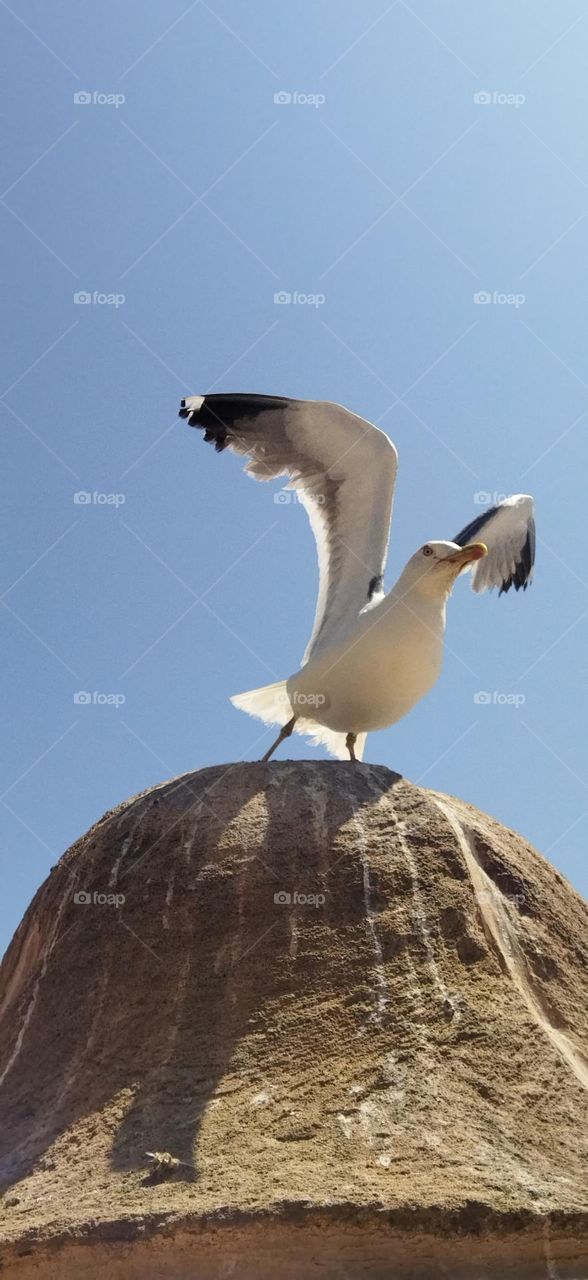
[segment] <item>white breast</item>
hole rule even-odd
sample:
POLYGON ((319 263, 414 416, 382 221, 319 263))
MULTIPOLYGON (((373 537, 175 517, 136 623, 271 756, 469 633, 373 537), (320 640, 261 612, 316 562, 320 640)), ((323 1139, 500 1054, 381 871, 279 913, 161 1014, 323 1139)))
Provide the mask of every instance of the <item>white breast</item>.
POLYGON ((295 712, 339 732, 367 732, 387 727, 403 717, 433 686, 441 670, 445 621, 445 610, 441 603, 427 600, 395 601, 389 596, 373 609, 360 616, 355 629, 346 635, 345 641, 310 663, 288 681, 288 692, 295 712))

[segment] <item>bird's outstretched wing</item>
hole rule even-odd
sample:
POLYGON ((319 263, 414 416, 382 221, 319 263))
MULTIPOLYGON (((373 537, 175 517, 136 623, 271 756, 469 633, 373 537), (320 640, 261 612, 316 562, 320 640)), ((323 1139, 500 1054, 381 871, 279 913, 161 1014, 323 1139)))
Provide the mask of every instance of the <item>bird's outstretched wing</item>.
POLYGON ((535 552, 535 528, 533 499, 528 495, 514 495, 487 509, 463 529, 453 540, 460 546, 478 538, 488 546, 488 555, 475 563, 472 575, 472 586, 475 591, 480 592, 499 586, 499 594, 506 593, 512 587, 525 590, 532 580, 535 552))
POLYGON ((251 394, 213 394, 187 397, 181 403, 180 416, 205 432, 204 438, 220 451, 227 447, 249 458, 245 471, 259 481, 286 476, 307 511, 317 545, 320 581, 314 625, 303 663, 317 650, 328 647, 355 621, 364 605, 380 591, 386 559, 397 464, 396 448, 381 430, 339 405, 321 401, 307 401, 251 394))

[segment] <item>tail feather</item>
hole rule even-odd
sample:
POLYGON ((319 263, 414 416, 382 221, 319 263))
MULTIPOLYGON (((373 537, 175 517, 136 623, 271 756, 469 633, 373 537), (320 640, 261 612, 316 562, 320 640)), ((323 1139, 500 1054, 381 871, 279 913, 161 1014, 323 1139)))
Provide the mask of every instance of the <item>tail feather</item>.
MULTIPOLYGON (((295 713, 287 692, 286 680, 235 695, 230 698, 231 703, 237 708, 269 725, 283 726, 295 713)), ((313 746, 323 745, 332 756, 341 759, 347 759, 346 734, 331 730, 310 719, 299 717, 295 725, 295 732, 309 738, 313 746)), ((367 734, 359 734, 355 746, 355 753, 358 760, 363 759, 367 734)))
POLYGON ((272 684, 232 696, 230 700, 234 706, 261 720, 266 724, 282 726, 290 719, 294 713, 286 690, 286 681, 282 680, 272 684))

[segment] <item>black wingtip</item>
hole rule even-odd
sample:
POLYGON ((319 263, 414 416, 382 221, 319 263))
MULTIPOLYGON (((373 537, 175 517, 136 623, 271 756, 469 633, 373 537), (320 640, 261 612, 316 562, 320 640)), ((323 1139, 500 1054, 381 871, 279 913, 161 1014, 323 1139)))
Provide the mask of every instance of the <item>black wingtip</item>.
POLYGON ((367 598, 369 603, 371 601, 375 594, 381 592, 383 585, 383 576, 380 572, 380 574, 373 576, 370 581, 368 587, 368 594, 367 598))
POLYGON ((205 442, 213 443, 217 452, 221 452, 239 432, 240 424, 256 418, 260 413, 275 409, 281 409, 290 402, 285 398, 261 395, 250 393, 215 393, 203 396, 198 407, 190 409, 189 404, 190 397, 181 399, 179 417, 187 421, 190 427, 196 427, 204 431, 205 442))
POLYGON ((524 592, 531 585, 533 569, 535 560, 535 548, 536 542, 535 523, 532 518, 529 523, 525 542, 521 550, 520 557, 516 565, 514 573, 500 586, 499 595, 506 594, 512 586, 518 592, 521 588, 524 592))
POLYGON ((186 402, 186 398, 182 398, 180 402, 180 407, 178 415, 180 419, 187 420, 189 425, 195 425, 195 419, 197 415, 197 411, 187 406, 186 402))
POLYGON ((196 407, 190 407, 185 398, 180 401, 179 417, 187 422, 190 427, 197 428, 203 431, 205 442, 214 444, 216 452, 222 452, 228 442, 228 434, 227 425, 219 411, 222 407, 218 402, 220 397, 212 395, 203 397, 200 404, 196 407))
POLYGON ((478 537, 486 524, 491 520, 498 510, 498 505, 492 505, 484 510, 480 515, 476 517, 455 536, 453 540, 456 544, 463 547, 469 542, 478 537))
MULTIPOLYGON (((524 592, 531 583, 535 556, 536 537, 534 520, 532 515, 527 524, 526 538, 519 555, 513 572, 499 585, 498 595, 506 594, 513 586, 517 593, 521 588, 524 592)), ((505 504, 500 503, 486 509, 469 524, 454 538, 454 542, 461 546, 465 546, 469 542, 478 537, 484 538, 484 528, 500 510, 505 504)), ((499 584, 495 581, 493 586, 499 584)))

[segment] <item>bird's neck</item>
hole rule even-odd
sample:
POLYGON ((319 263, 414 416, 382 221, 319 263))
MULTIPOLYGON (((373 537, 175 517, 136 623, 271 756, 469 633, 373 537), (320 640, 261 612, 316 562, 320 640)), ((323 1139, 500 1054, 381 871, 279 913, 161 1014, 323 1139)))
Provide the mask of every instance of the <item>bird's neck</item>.
POLYGON ((407 613, 429 622, 431 626, 445 628, 447 600, 451 591, 451 585, 446 588, 442 582, 433 583, 423 577, 415 581, 414 576, 404 571, 385 598, 386 606, 401 610, 406 609, 407 613))

